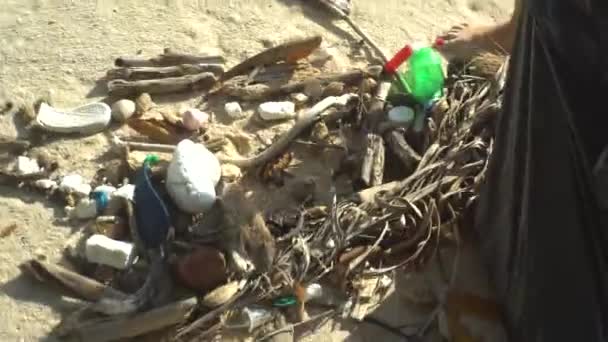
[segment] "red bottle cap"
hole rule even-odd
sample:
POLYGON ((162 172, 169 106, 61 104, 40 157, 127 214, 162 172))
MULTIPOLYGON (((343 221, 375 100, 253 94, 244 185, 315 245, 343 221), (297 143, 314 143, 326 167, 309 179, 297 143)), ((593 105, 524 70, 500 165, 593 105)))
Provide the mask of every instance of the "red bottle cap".
POLYGON ((434 48, 437 48, 443 46, 445 44, 445 40, 443 38, 439 37, 437 37, 433 45, 434 48))
POLYGON ((413 51, 412 47, 409 45, 407 45, 399 51, 386 63, 385 67, 385 71, 390 74, 395 73, 401 64, 402 64, 412 55, 413 51))

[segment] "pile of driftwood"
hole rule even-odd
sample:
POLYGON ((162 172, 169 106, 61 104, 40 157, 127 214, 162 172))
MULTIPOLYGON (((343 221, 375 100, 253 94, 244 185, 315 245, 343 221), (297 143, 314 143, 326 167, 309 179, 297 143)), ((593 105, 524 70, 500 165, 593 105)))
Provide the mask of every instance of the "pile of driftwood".
MULTIPOLYGON (((147 266, 145 282, 137 281, 136 291, 110 286, 58 266, 35 260, 24 267, 41 280, 57 282, 90 303, 64 321, 58 332, 91 341, 118 340, 167 329, 172 339, 191 341, 211 339, 218 335, 234 333, 234 320, 240 322, 240 329, 260 340, 275 338, 308 322, 337 315, 363 320, 370 306, 378 302, 397 268, 407 269, 423 263, 434 255, 443 243, 458 240, 459 230, 475 202, 492 147, 494 118, 500 107, 500 97, 506 67, 502 58, 483 56, 464 65, 450 67, 446 95, 432 106, 421 130, 390 122, 385 114, 391 102, 409 102, 408 98, 387 100, 392 81, 377 65, 337 74, 324 74, 304 59, 321 44, 321 38, 316 36, 285 43, 269 49, 224 72, 221 57, 185 55, 166 50, 164 54, 149 60, 118 58, 117 68, 108 72, 110 94, 129 97, 189 90, 211 90, 207 96, 257 101, 286 98, 295 93, 307 92, 312 105, 304 107, 293 126, 263 152, 250 158, 219 157, 221 162, 236 165, 245 172, 262 169, 262 174, 290 166, 289 149, 293 142, 321 126, 330 127, 341 136, 340 147, 345 150, 344 170, 356 180, 360 190, 347 196, 334 195, 332 202, 325 205, 305 201, 299 210, 271 213, 262 221, 260 214, 231 208, 223 215, 236 222, 240 218, 268 226, 272 234, 272 255, 266 267, 257 267, 257 272, 239 270, 239 260, 233 260, 237 269, 227 281, 201 292, 181 296, 170 290, 172 257, 210 243, 197 233, 198 217, 187 217, 186 229, 176 229, 162 252, 145 250, 147 266), (351 150, 344 131, 353 132, 363 148, 351 150), (391 180, 388 175, 391 161, 402 170, 399 179, 391 180), (319 301, 327 310, 309 318, 309 313, 319 301)), ((126 149, 127 162, 136 149, 172 152, 177 141, 157 139, 151 133, 152 142, 126 142, 116 137, 115 142, 126 149)), ((222 256, 211 253, 198 259, 192 258, 203 279, 215 277, 215 266, 228 268, 222 256)), ((133 206, 128 200, 124 203, 126 223, 136 241, 133 206)), ((152 182, 162 182, 167 165, 161 163, 152 169, 152 182)), ((199 140, 214 152, 223 141, 203 139, 199 140)), ((173 119, 161 114, 154 125, 173 119)), ((131 272, 123 272, 115 278, 127 279, 131 272)), ((129 164, 133 169, 141 165, 141 159, 129 164)))

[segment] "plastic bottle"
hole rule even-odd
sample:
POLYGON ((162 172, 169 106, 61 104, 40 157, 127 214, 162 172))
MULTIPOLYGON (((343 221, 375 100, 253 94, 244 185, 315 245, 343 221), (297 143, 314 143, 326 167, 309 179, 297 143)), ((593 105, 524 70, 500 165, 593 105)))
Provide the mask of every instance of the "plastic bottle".
POLYGON ((407 45, 402 49, 390 60, 385 64, 385 71, 396 76, 398 81, 395 85, 405 92, 410 93, 419 104, 425 105, 442 94, 444 82, 444 76, 442 66, 442 60, 440 55, 435 48, 443 44, 443 40, 438 39, 432 46, 425 46, 407 45), (408 69, 403 73, 398 71, 399 66, 406 61, 408 64, 408 69))

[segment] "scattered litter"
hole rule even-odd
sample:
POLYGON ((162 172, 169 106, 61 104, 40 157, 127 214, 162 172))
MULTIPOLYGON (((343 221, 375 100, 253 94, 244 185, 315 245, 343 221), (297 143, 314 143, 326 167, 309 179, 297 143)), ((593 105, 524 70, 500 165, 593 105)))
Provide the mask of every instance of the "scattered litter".
POLYGON ((60 190, 70 194, 75 194, 81 197, 88 197, 91 191, 91 187, 90 184, 84 182, 84 180, 81 175, 75 174, 64 176, 59 186, 60 190))
POLYGON ((89 104, 67 111, 60 111, 50 106, 45 103, 41 103, 36 120, 37 124, 46 130, 58 133, 76 133, 89 134, 99 132, 107 127, 111 118, 111 109, 107 104, 99 102, 89 104))
POLYGON ((216 156, 200 144, 196 144, 189 140, 182 140, 177 146, 168 169, 166 182, 167 190, 177 205, 183 210, 190 213, 200 213, 210 209, 214 202, 216 197, 215 188, 219 181, 221 176, 221 169, 220 164, 216 156))
POLYGON ((41 171, 37 161, 24 156, 19 156, 15 165, 15 172, 20 175, 28 175, 37 173, 41 171))
POLYGON ((49 179, 41 179, 35 181, 34 184, 37 188, 41 190, 45 190, 54 189, 58 187, 57 182, 49 179))
POLYGON ((293 102, 284 101, 286 102, 268 102, 260 104, 258 110, 261 118, 268 121, 281 120, 290 119, 295 117, 295 106, 293 102))
POLYGON ((111 110, 112 118, 116 121, 122 123, 126 122, 136 111, 136 105, 134 101, 126 99, 121 99, 123 100, 119 100, 112 105, 111 110))
POLYGON ((246 331, 250 333, 257 328, 272 320, 274 316, 273 311, 264 307, 260 306, 252 306, 248 307, 245 307, 231 317, 229 317, 226 323, 226 328, 233 330, 242 330, 246 331))
POLYGON ((130 201, 134 201, 134 199, 135 185, 131 184, 126 184, 114 191, 113 194, 114 197, 118 197, 130 200, 130 201))
POLYGON ((237 102, 229 102, 225 104, 225 110, 229 117, 233 119, 239 119, 243 117, 243 111, 239 103, 237 102))
POLYGON ((405 106, 398 106, 393 108, 388 112, 388 116, 391 121, 398 123, 405 124, 409 124, 413 122, 415 115, 414 110, 409 107, 405 106))
POLYGON ((308 97, 306 94, 302 93, 293 93, 295 94, 291 94, 290 98, 293 100, 296 105, 301 106, 307 103, 309 98, 308 97))
POLYGON ((90 219, 96 217, 98 212, 98 206, 97 201, 93 200, 94 199, 82 198, 74 208, 66 207, 66 212, 70 218, 77 219, 85 220, 86 219, 90 219))
POLYGON ((134 248, 133 244, 122 241, 114 240, 100 234, 96 234, 88 238, 86 242, 85 253, 86 257, 89 262, 110 266, 119 269, 126 269, 134 256, 134 248))

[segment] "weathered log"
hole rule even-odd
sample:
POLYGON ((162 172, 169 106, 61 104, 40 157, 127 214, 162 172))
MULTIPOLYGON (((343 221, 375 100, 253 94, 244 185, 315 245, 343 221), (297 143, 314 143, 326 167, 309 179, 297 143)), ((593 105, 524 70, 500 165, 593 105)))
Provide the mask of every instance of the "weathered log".
POLYGON ((165 328, 182 322, 197 303, 196 298, 190 298, 151 310, 133 315, 123 315, 89 321, 72 328, 67 334, 81 339, 85 341, 103 342, 104 341, 112 341, 139 336, 147 333, 165 328))
POLYGON ((58 284, 67 289, 75 295, 82 299, 90 301, 96 301, 104 297, 119 298, 126 298, 126 294, 98 282, 94 280, 69 270, 59 265, 51 264, 36 260, 30 260, 22 265, 22 269, 30 273, 40 281, 51 281, 58 284))
POLYGON ((169 66, 185 64, 224 64, 224 57, 215 55, 201 56, 180 53, 176 52, 166 47, 163 54, 149 59, 145 59, 136 57, 120 57, 115 60, 115 65, 118 67, 148 67, 169 66))
POLYGON ((128 81, 122 80, 113 80, 108 83, 108 88, 110 95, 119 96, 135 96, 142 93, 157 94, 176 93, 178 92, 208 90, 218 79, 210 72, 205 72, 199 74, 153 80, 128 81))
POLYGON ((220 75, 224 72, 224 67, 220 64, 182 64, 182 65, 162 67, 140 67, 118 68, 109 70, 106 75, 107 79, 120 79, 132 81, 139 80, 143 80, 158 79, 198 74, 205 72, 209 72, 220 75))

